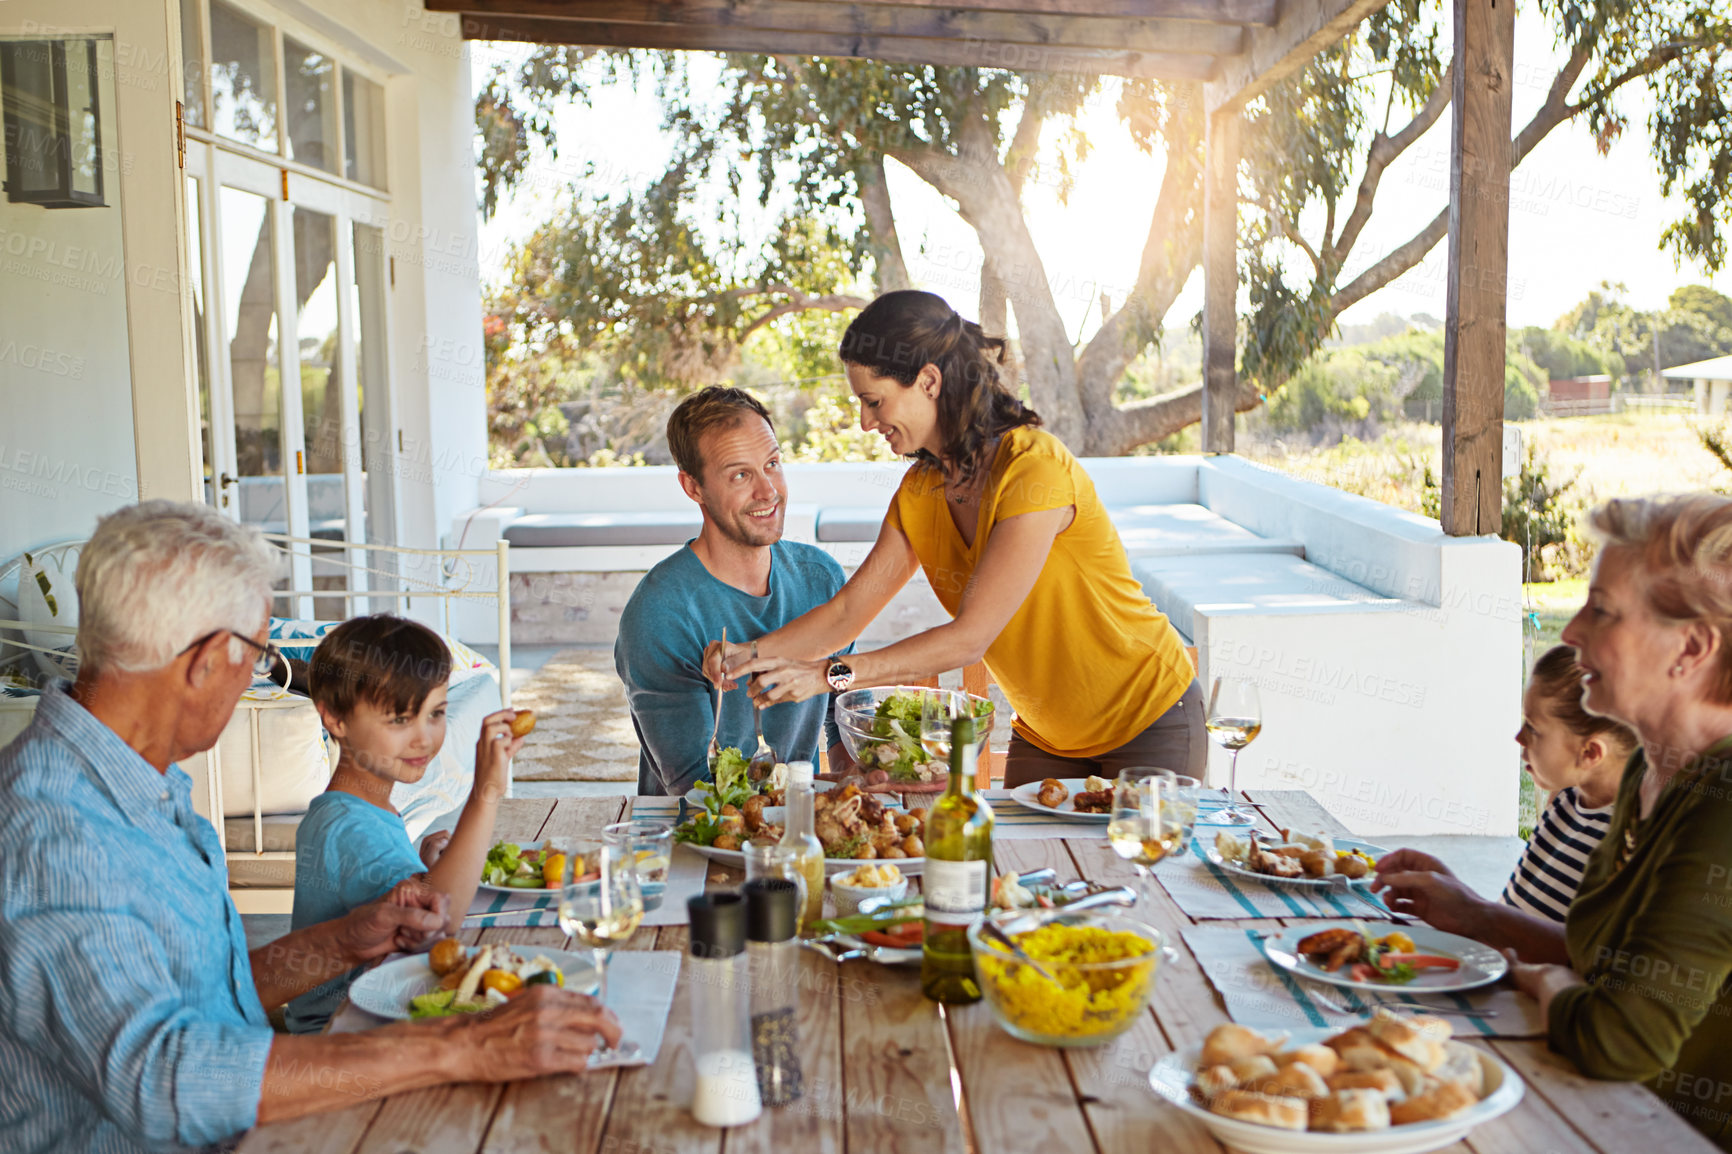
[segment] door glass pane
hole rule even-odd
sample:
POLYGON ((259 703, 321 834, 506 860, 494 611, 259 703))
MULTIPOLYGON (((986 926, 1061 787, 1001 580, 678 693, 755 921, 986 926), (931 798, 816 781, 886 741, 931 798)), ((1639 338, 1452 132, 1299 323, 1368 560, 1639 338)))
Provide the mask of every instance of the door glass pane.
POLYGON ((378 85, 345 69, 343 75, 345 150, 345 176, 349 179, 380 188, 385 188, 385 173, 383 89, 378 85))
POLYGON ((336 104, 334 86, 335 66, 331 60, 285 35, 283 43, 284 51, 286 117, 289 157, 304 163, 336 172, 336 104))
POLYGON ((203 90, 205 67, 201 21, 202 0, 180 0, 181 42, 183 57, 183 85, 184 117, 187 124, 201 127, 205 126, 203 90))
POLYGON ((103 190, 97 82, 101 70, 97 58, 97 41, 75 40, 65 43, 65 68, 67 117, 67 134, 71 164, 71 186, 73 191, 101 200, 103 190))
POLYGON ((282 400, 277 348, 278 332, 275 302, 274 237, 269 203, 262 197, 233 188, 221 188, 221 232, 219 256, 222 268, 232 396, 239 520, 277 533, 288 531, 282 449, 282 400))
POLYGON ((212 54, 211 76, 214 130, 223 135, 273 152, 278 151, 277 126, 276 68, 273 30, 219 0, 212 0, 210 10, 212 54))
POLYGON ((214 448, 212 436, 210 383, 206 339, 207 331, 206 290, 202 261, 203 224, 197 177, 185 178, 185 195, 188 225, 186 231, 187 253, 187 278, 191 298, 194 335, 194 363, 199 401, 201 432, 203 492, 206 503, 220 503, 220 507, 230 507, 233 495, 225 490, 219 499, 214 490, 214 448))
MULTIPOLYGON (((342 407, 344 398, 338 352, 339 332, 335 218, 329 215, 297 206, 292 212, 297 304, 297 335, 306 459, 309 536, 339 542, 347 539, 342 407)), ((313 588, 339 590, 347 587, 342 551, 313 548, 313 588)), ((315 599, 314 616, 321 621, 348 617, 343 600, 315 599)))
MULTIPOLYGON (((385 356, 386 341, 384 325, 386 271, 383 230, 359 223, 353 225, 354 267, 353 310, 357 328, 355 356, 363 486, 364 531, 358 530, 356 536, 377 544, 395 544, 392 486, 394 451, 385 356)), ((375 589, 395 587, 387 575, 397 573, 396 554, 385 552, 369 553, 369 586, 375 589)), ((369 603, 369 612, 394 608, 390 602, 369 603)))

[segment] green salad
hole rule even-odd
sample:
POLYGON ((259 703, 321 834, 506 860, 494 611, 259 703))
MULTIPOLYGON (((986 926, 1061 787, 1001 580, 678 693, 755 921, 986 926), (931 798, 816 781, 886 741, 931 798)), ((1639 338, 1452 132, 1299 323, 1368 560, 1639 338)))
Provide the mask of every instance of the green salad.
POLYGON ((713 781, 701 781, 694 787, 702 796, 703 810, 675 828, 674 841, 710 847, 723 831, 722 809, 730 805, 739 808, 758 791, 748 780, 748 760, 738 748, 729 747, 720 750, 713 767, 713 781))
MULTIPOLYGON (((923 747, 920 738, 922 718, 922 695, 914 692, 893 692, 877 705, 872 733, 880 740, 861 743, 859 759, 866 770, 885 769, 893 782, 923 782, 931 776, 932 760, 923 747)), ((970 698, 974 718, 979 718, 992 711, 993 707, 989 700, 970 698)), ((948 766, 939 767, 947 773, 948 766)))

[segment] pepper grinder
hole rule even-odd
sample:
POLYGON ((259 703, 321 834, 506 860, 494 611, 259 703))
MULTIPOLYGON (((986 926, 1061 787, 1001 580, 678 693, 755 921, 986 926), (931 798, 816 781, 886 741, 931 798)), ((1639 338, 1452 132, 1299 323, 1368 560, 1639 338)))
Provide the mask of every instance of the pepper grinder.
POLYGON ((799 1098, 804 1088, 799 1054, 796 997, 799 981, 797 936, 800 915, 799 886, 788 878, 758 878, 745 884, 747 944, 752 983, 750 1023, 753 1056, 759 1095, 764 1106, 781 1107, 799 1098))

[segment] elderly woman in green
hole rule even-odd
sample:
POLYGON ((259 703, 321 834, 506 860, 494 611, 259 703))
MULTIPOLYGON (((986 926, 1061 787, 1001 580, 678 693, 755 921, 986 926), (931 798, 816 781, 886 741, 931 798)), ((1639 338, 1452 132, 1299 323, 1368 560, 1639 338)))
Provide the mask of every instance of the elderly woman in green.
POLYGON ((1723 1149, 1732 1149, 1732 747, 1732 498, 1700 495, 1607 502, 1589 519, 1602 544, 1585 605, 1562 633, 1583 667, 1587 709, 1626 722, 1642 741, 1624 773, 1607 836, 1590 858, 1562 934, 1569 965, 1517 965, 1514 979, 1541 1002, 1552 1046, 1591 1077, 1644 1082, 1723 1149))

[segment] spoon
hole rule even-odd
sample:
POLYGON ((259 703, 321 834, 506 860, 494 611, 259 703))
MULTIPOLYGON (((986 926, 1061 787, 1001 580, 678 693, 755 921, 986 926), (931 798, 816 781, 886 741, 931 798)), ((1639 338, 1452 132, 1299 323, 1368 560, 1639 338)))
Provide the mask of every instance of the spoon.
POLYGON ((1004 932, 995 922, 988 918, 980 922, 982 936, 989 938, 1007 949, 1017 960, 1026 965, 1055 985, 1062 987, 1062 983, 1040 964, 1031 957, 1004 932))
MULTIPOLYGON (((718 742, 719 726, 722 712, 723 692, 718 685, 716 692, 716 702, 712 735, 708 747, 708 766, 711 772, 711 780, 714 781, 714 772, 720 749, 718 742)), ((722 630, 722 656, 724 678, 726 673, 726 661, 727 639, 725 626, 722 630)))

